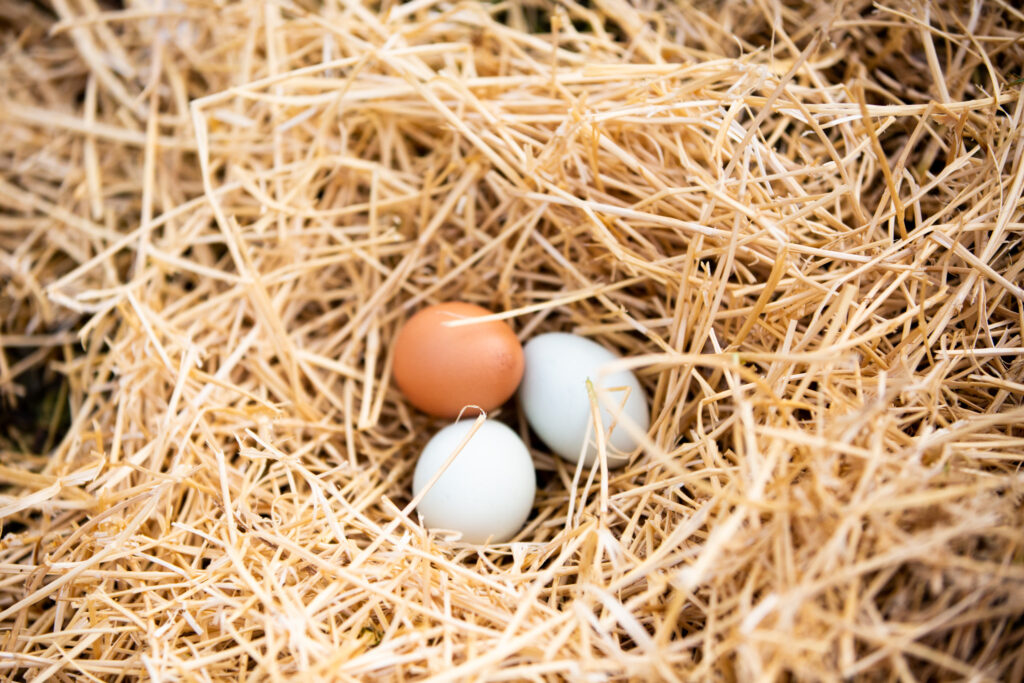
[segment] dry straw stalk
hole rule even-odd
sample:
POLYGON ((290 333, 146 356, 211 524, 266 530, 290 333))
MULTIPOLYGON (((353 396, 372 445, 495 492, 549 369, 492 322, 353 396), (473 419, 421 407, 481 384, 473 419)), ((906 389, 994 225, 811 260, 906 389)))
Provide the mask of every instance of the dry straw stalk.
MULTIPOLYGON (((1024 679, 1024 209, 1024 15, 1007 0, 782 3, 777 0, 530 2, 287 0, 0 1, 0 675, 15 680, 523 680, 1024 679), (548 330, 576 331, 622 353, 648 390, 654 409, 645 445, 624 469, 577 472, 530 440, 541 486, 530 521, 512 544, 476 548, 424 530, 409 505, 414 457, 439 424, 409 408, 390 382, 389 346, 398 326, 421 304, 464 299, 498 311, 523 338, 548 330)), ((492 415, 530 435, 513 404, 492 415)))

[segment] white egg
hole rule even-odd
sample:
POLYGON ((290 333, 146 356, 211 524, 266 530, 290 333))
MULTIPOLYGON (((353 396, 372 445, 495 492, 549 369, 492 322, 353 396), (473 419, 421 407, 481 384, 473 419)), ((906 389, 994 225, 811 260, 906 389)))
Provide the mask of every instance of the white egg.
MULTIPOLYGON (((516 433, 502 423, 486 419, 416 507, 427 528, 460 531, 465 542, 480 544, 488 541, 499 543, 509 540, 521 529, 531 510, 536 490, 535 470, 528 450, 516 433)), ((428 442, 417 463, 414 473, 413 494, 418 495, 448 460, 462 441, 474 428, 476 420, 458 421, 442 429, 428 442)))
POLYGON ((520 403, 531 427, 550 449, 570 462, 577 462, 583 453, 586 465, 592 465, 598 454, 590 400, 586 385, 588 378, 593 383, 598 399, 602 427, 607 436, 607 459, 609 466, 620 466, 626 463, 629 455, 639 444, 622 424, 622 420, 629 420, 645 433, 648 429, 650 419, 646 396, 638 380, 632 372, 625 370, 599 376, 602 367, 616 360, 617 356, 592 340, 566 333, 550 333, 534 337, 524 346, 525 370, 519 390, 520 403), (590 424, 589 442, 586 436, 590 424), (607 403, 614 407, 610 412, 607 403))

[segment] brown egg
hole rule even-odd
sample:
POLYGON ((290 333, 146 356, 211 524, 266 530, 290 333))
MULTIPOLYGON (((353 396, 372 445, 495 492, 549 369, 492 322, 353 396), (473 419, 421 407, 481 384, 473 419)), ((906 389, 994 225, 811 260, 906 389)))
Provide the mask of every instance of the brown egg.
POLYGON ((510 398, 518 386, 524 371, 523 348, 510 326, 503 321, 493 321, 454 327, 445 326, 444 322, 487 315, 492 312, 477 305, 461 302, 447 302, 423 308, 407 321, 398 334, 394 346, 393 374, 398 387, 410 402, 422 411, 438 417, 455 418, 465 406, 475 405, 487 411, 493 410, 510 398))

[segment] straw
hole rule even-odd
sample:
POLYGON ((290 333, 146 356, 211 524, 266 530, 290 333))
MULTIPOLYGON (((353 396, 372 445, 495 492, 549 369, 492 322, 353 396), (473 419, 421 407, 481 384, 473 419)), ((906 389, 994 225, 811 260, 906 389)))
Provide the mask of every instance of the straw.
POLYGON ((1024 94, 1024 15, 1010 3, 828 2, 546 2, 168 1, 156 7, 62 0, 47 4, 0 0, 0 650, 0 677, 12 680, 525 680, 1024 679, 1024 94), (624 467, 577 467, 554 456, 531 433, 514 401, 488 414, 522 434, 539 473, 532 516, 511 543, 475 547, 421 526, 410 488, 416 456, 442 423, 414 410, 391 382, 391 341, 418 307, 451 299, 478 303, 525 339, 547 331, 577 332, 615 351, 638 377, 651 404, 651 428, 643 434, 607 400, 611 422, 642 444, 624 467))

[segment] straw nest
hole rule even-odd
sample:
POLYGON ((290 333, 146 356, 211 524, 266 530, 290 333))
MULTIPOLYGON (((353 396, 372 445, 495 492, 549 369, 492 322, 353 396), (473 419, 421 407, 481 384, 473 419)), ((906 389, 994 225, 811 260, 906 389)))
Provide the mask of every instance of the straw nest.
MULTIPOLYGON (((1024 679, 1024 247, 1023 15, 1009 2, 782 3, 777 0, 669 3, 610 0, 483 4, 437 0, 361 5, 356 0, 126 3, 0 1, 0 389, 3 401, 0 518, 0 675, 19 680, 414 680, 677 680, 1024 679), (587 335, 630 359, 654 404, 649 441, 623 470, 576 472, 531 440, 540 488, 529 523, 512 543, 478 548, 423 529, 408 503, 417 452, 440 424, 406 406, 390 379, 389 341, 417 306, 456 298, 502 311, 521 338, 553 329, 587 335)), ((514 404, 492 415, 530 436, 514 404)))

